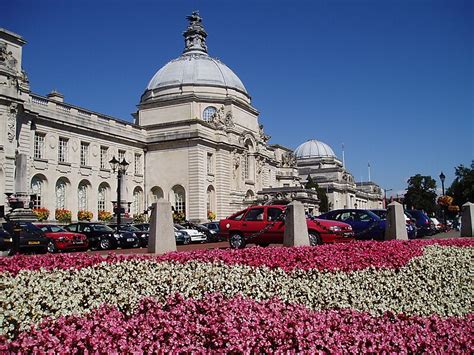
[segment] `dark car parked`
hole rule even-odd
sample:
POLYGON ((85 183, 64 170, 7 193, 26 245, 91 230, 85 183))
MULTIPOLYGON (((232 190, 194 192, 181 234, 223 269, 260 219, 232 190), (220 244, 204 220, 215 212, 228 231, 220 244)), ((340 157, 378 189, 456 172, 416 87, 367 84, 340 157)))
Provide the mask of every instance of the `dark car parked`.
POLYGON ((433 223, 429 217, 423 211, 419 210, 407 210, 406 213, 411 217, 416 220, 417 235, 420 237, 426 236, 430 236, 436 233, 436 229, 433 223))
MULTIPOLYGON (((415 224, 415 220, 413 219, 405 212, 404 214, 405 216, 407 235, 408 239, 415 239, 417 236, 417 230, 415 224)), ((371 209, 370 211, 374 213, 382 219, 387 219, 387 210, 385 209, 371 209)))
POLYGON ((321 215, 318 218, 338 221, 347 223, 352 226, 352 228, 355 234, 355 238, 359 240, 368 240, 372 239, 379 240, 384 240, 386 221, 381 218, 369 210, 357 209, 337 209, 339 210, 334 210, 321 215))
MULTIPOLYGON (((120 232, 128 232, 138 237, 139 241, 139 246, 142 247, 147 247, 148 244, 149 232, 148 230, 145 231, 141 230, 135 226, 130 224, 124 224, 126 225, 121 225, 120 230, 120 232)), ((112 229, 116 230, 118 225, 114 224, 108 226, 112 228, 112 229)))
POLYGON ((15 223, 21 229, 20 234, 20 252, 33 252, 46 253, 50 240, 41 229, 29 222, 19 221, 21 222, 6 222, 2 224, 3 234, 2 242, 0 244, 2 251, 10 253, 13 246, 13 238, 15 223))
POLYGON ((150 224, 148 223, 140 223, 138 224, 133 224, 133 226, 139 229, 139 230, 149 232, 150 226, 150 224))
POLYGON ((123 248, 138 247, 139 245, 139 241, 138 237, 129 232, 122 232, 118 233, 111 228, 101 223, 80 222, 76 223, 73 223, 65 227, 67 230, 84 234, 89 238, 89 245, 92 250, 99 249, 105 250, 108 249, 113 249, 119 247, 123 248))
POLYGON ((208 236, 208 241, 211 242, 216 242, 224 240, 220 235, 219 232, 219 222, 210 222, 206 223, 201 224, 210 231, 210 236, 208 236))

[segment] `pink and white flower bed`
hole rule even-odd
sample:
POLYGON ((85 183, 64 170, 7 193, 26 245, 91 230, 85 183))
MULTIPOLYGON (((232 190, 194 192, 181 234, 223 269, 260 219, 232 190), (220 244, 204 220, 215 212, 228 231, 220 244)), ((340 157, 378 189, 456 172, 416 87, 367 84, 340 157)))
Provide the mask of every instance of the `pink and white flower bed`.
POLYGON ((453 239, 441 241, 369 242, 296 248, 248 248, 241 250, 219 250, 171 253, 159 257, 110 255, 106 258, 82 254, 67 254, 0 258, 0 352, 235 352, 239 353, 270 352, 334 352, 338 353, 393 352, 429 352, 472 353, 474 349, 473 281, 474 241, 469 239, 453 239))

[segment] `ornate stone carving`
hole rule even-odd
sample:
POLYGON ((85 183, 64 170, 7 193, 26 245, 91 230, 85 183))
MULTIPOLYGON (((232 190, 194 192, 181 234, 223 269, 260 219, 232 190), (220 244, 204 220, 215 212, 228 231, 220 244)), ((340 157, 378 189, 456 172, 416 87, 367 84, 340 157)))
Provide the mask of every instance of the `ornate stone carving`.
POLYGON ((4 66, 12 70, 15 70, 17 61, 14 57, 12 53, 12 52, 7 50, 7 44, 3 42, 0 42, 0 66, 4 66))
POLYGON ((224 123, 226 127, 231 128, 235 126, 233 119, 233 116, 231 112, 229 111, 228 111, 225 116, 224 123))
POLYGON ((264 128, 263 124, 260 124, 259 127, 259 131, 260 139, 266 143, 267 142, 270 140, 271 136, 268 135, 264 133, 264 129, 262 128, 264 128))
POLYGON ((14 140, 16 133, 16 121, 18 110, 18 104, 13 102, 10 106, 8 114, 7 123, 7 133, 8 139, 10 143, 14 140))
POLYGON ((256 171, 258 175, 259 173, 259 176, 262 172, 264 164, 264 161, 261 159, 257 159, 256 164, 256 171))
POLYGON ((233 176, 234 180, 237 179, 237 175, 238 169, 241 163, 241 159, 236 149, 235 148, 232 152, 232 168, 233 176))
POLYGON ((284 154, 283 153, 281 163, 282 167, 296 167, 296 157, 293 153, 289 152, 288 152, 284 154))
POLYGON ((233 116, 232 118, 232 114, 229 110, 226 114, 224 106, 222 106, 211 116, 210 121, 216 129, 224 129, 234 127, 233 116))
POLYGON ((187 16, 186 19, 190 22, 186 30, 183 34, 185 38, 185 46, 184 53, 191 51, 199 51, 207 53, 207 49, 206 40, 207 34, 202 24, 202 19, 200 16, 198 11, 193 11, 191 15, 187 16))

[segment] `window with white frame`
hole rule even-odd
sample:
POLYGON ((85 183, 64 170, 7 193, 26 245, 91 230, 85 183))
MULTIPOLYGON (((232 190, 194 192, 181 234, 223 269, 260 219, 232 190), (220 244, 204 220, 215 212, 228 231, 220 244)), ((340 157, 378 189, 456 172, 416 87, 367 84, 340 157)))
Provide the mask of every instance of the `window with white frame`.
POLYGON ((173 188, 174 200, 174 208, 176 212, 181 212, 185 214, 186 213, 185 200, 185 191, 183 187, 179 185, 177 185, 173 188))
POLYGON ((34 158, 37 159, 43 159, 44 155, 44 151, 45 135, 41 133, 36 132, 34 138, 34 158))
POLYGON ((122 162, 125 157, 125 151, 123 150, 118 150, 118 158, 119 162, 122 162))
POLYGON ((207 174, 210 175, 214 174, 214 169, 213 154, 211 153, 207 153, 207 174))
POLYGON ((80 159, 80 165, 83 166, 88 166, 89 162, 89 143, 85 142, 81 142, 80 159))
POLYGON ((87 210, 88 201, 87 190, 88 187, 86 183, 81 183, 78 188, 78 209, 79 211, 83 210, 87 210))
POLYGON ((68 143, 69 139, 64 137, 59 137, 58 156, 58 161, 61 162, 67 162, 68 160, 68 143))
POLYGON ((141 189, 140 188, 136 188, 133 193, 133 214, 139 214, 142 212, 143 208, 143 193, 141 189))
POLYGON ((32 179, 31 185, 31 189, 33 208, 40 208, 41 206, 41 197, 43 181, 42 179, 36 176, 32 179))
POLYGON ((101 185, 98 190, 98 211, 105 211, 106 209, 106 197, 107 189, 105 186, 101 185))
POLYGON ((141 154, 135 153, 134 165, 134 169, 135 175, 141 175, 142 173, 141 156, 141 154))
POLYGON ((104 146, 101 146, 100 149, 100 169, 108 169, 108 147, 104 146))
POLYGON ((56 208, 59 209, 64 209, 66 206, 66 185, 65 181, 61 180, 59 180, 56 184, 56 208))
POLYGON ((212 106, 209 106, 205 108, 203 112, 203 116, 202 117, 204 121, 210 122, 213 120, 214 116, 217 111, 217 109, 216 108, 212 106))

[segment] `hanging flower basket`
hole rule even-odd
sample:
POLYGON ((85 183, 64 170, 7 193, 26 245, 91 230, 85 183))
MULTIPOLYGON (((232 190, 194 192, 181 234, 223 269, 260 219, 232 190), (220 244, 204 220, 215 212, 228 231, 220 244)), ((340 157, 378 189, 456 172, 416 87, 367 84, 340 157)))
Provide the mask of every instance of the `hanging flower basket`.
POLYGON ((113 217, 111 212, 103 210, 102 210, 98 212, 98 220, 100 221, 107 222, 111 220, 112 220, 113 217))
POLYGON ((77 212, 77 217, 79 221, 90 221, 93 217, 93 213, 90 211, 85 210, 81 210, 77 212))
POLYGON ((36 208, 32 210, 38 219, 38 221, 44 221, 48 219, 50 213, 48 209, 46 208, 36 208))
POLYGON ((55 218, 58 222, 63 223, 68 223, 71 221, 72 215, 70 210, 66 209, 56 209, 55 212, 55 218))
POLYGON ((208 211, 207 213, 207 217, 210 222, 214 221, 216 218, 216 214, 212 211, 208 211))

